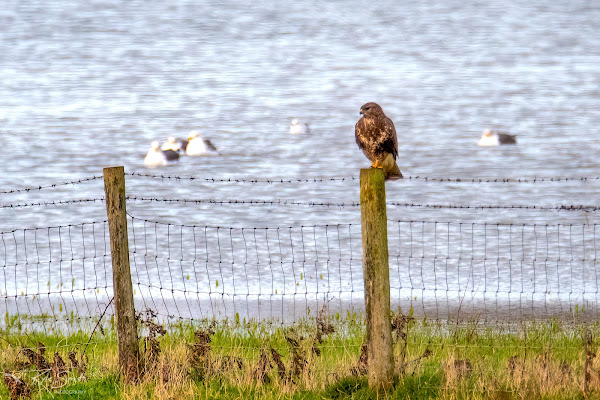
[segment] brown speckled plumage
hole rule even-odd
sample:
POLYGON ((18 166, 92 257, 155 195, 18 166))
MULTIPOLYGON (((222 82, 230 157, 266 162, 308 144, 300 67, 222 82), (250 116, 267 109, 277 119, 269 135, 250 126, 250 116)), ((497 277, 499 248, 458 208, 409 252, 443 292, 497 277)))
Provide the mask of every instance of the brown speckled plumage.
POLYGON ((380 106, 375 103, 371 102, 363 105, 360 110, 362 116, 356 124, 355 129, 355 138, 358 145, 365 155, 371 162, 373 167, 382 168, 386 180, 393 180, 402 178, 402 175, 396 163, 396 159, 398 154, 398 143, 395 128, 392 120, 387 117, 380 106))

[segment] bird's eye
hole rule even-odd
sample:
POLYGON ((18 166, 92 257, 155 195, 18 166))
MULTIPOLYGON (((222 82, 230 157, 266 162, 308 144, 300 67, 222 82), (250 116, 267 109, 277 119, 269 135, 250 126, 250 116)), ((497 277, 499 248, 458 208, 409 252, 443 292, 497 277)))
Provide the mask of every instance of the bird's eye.
POLYGON ((369 107, 365 107, 365 110, 369 110, 371 108, 369 107))

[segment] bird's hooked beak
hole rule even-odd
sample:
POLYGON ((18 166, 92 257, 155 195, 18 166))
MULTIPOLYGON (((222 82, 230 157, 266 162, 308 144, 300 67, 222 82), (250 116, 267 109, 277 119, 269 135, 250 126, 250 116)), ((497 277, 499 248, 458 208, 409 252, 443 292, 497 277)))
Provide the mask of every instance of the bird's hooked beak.
POLYGON ((362 115, 363 115, 363 112, 362 107, 359 111, 359 114, 362 115))

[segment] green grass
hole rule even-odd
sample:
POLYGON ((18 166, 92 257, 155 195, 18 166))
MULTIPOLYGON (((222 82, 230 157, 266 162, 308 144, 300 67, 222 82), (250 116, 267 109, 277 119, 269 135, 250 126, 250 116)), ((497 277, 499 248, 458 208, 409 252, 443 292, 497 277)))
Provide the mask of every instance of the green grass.
MULTIPOLYGON (((222 321, 212 327, 210 342, 201 346, 194 332, 200 329, 208 333, 209 321, 198 324, 182 323, 170 326, 166 335, 157 338, 161 350, 154 361, 142 340, 140 346, 147 370, 138 384, 127 384, 119 376, 117 343, 110 325, 95 334, 86 351, 86 371, 83 377, 74 369, 57 381, 23 364, 27 357, 20 351, 24 346, 36 350, 38 341, 46 346, 45 357, 51 364, 55 351, 68 363, 68 351, 76 351, 79 358, 89 338, 89 332, 75 332, 66 336, 56 332, 26 332, 23 321, 11 317, 11 327, 0 332, 0 367, 25 381, 31 389, 33 399, 262 399, 519 399, 600 398, 600 332, 600 325, 591 323, 583 325, 562 324, 557 321, 481 327, 476 324, 435 323, 409 320, 395 336, 395 386, 389 393, 379 393, 369 388, 367 377, 356 373, 365 329, 359 318, 329 320, 336 331, 323 336, 323 343, 315 342, 316 321, 309 320, 287 327, 266 322, 222 321), (286 375, 281 377, 271 350, 275 349, 281 355, 286 375), (268 359, 265 380, 259 378, 261 354, 263 350, 268 359), (298 374, 292 374, 294 353, 301 355, 298 374), (587 358, 587 392, 583 394, 587 358), (585 344, 586 331, 591 333, 592 341, 585 344), (193 343, 202 355, 194 357, 193 343)), ((0 399, 9 399, 6 385, 0 384, 0 399)), ((143 337, 149 335, 146 327, 139 329, 143 337)))

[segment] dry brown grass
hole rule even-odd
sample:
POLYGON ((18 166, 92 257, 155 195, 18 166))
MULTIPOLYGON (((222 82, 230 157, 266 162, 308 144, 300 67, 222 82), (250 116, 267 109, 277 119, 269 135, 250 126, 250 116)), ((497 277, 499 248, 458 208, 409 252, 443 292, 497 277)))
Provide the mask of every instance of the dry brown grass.
MULTIPOLYGON (((318 398, 328 398, 332 386, 339 386, 340 394, 364 389, 368 364, 366 348, 361 342, 363 331, 358 330, 344 337, 330 321, 324 320, 311 326, 284 327, 266 332, 244 331, 237 325, 240 335, 225 325, 207 324, 175 335, 153 321, 140 322, 144 328, 140 344, 142 372, 136 385, 116 380, 114 384, 122 399, 243 398, 245 392, 264 399, 287 398, 304 393, 312 393, 318 398)), ((535 329, 505 334, 491 333, 471 328, 461 332, 447 330, 443 332, 424 326, 410 318, 400 316, 394 319, 394 351, 398 381, 397 391, 407 394, 394 398, 491 399, 558 399, 580 397, 592 399, 600 397, 600 340, 579 330, 568 331, 535 329), (419 389, 410 392, 410 384, 419 389), (418 393, 431 393, 424 398, 418 393)), ((119 376, 117 345, 112 341, 93 347, 84 357, 79 346, 34 344, 28 347, 3 345, 0 349, 6 394, 16 399, 31 395, 35 398, 71 384, 97 381, 106 376, 119 376)))

